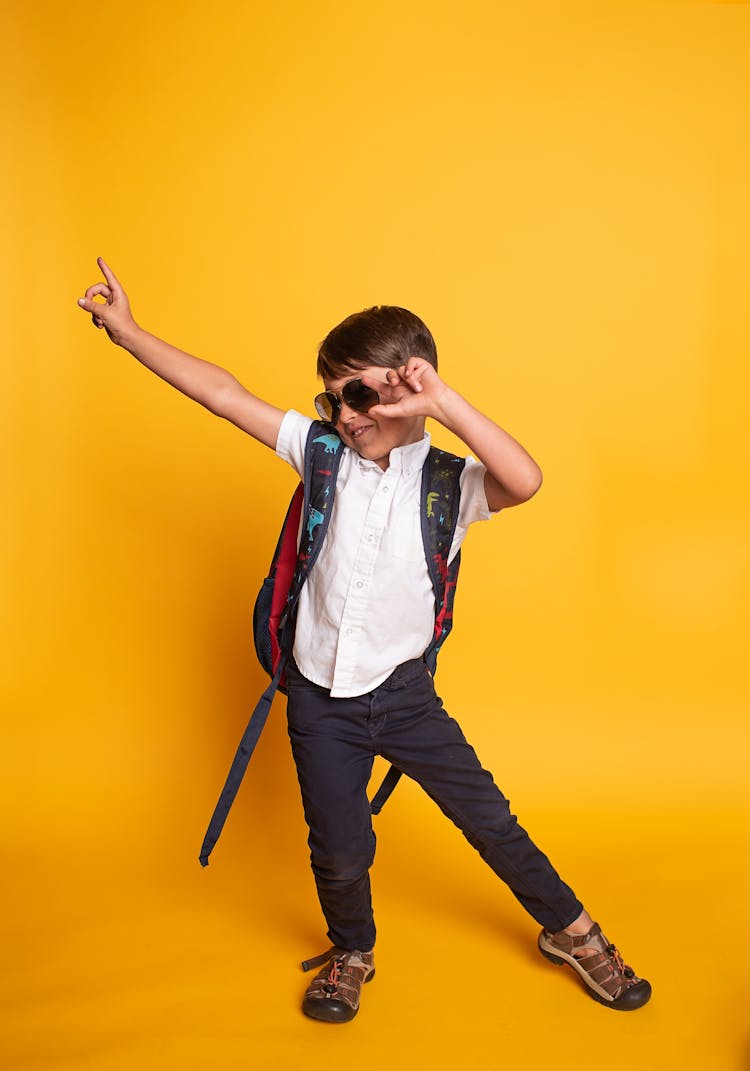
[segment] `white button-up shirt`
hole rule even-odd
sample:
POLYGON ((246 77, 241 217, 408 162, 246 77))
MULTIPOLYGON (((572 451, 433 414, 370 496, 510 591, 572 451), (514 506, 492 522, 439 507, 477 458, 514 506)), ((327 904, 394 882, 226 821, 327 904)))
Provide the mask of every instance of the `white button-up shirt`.
MULTIPOLYGON (((430 449, 430 436, 426 432, 422 441, 391 450, 387 471, 343 445, 332 515, 320 554, 300 594, 293 654, 302 675, 330 691, 331 696, 348 697, 364 694, 378 686, 404 661, 422 656, 433 636, 435 615, 434 594, 425 559, 419 515, 422 467, 430 449)), ((460 481, 461 494, 458 522, 448 561, 455 556, 471 523, 491 517, 484 489, 485 466, 468 456, 460 481)), ((305 441, 312 420, 292 410, 284 416, 275 452, 303 478, 305 441)))

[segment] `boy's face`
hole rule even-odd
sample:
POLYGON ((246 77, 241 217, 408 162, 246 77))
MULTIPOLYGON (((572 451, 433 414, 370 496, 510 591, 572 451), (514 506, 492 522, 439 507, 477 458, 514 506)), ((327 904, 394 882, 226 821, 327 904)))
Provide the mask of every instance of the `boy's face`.
POLYGON ((384 470, 388 468, 390 451, 394 448, 421 441, 424 433, 424 416, 382 418, 369 415, 350 408, 341 398, 341 392, 346 383, 356 379, 366 378, 368 383, 377 390, 377 383, 386 386, 386 374, 390 369, 379 366, 373 366, 363 369, 354 369, 336 380, 323 379, 325 389, 338 395, 341 403, 341 410, 335 427, 345 444, 354 450, 363 458, 374 461, 384 470))

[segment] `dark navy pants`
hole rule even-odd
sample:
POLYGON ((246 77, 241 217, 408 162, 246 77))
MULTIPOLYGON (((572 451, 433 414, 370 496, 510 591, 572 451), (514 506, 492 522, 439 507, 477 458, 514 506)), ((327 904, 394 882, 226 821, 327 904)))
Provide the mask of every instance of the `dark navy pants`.
POLYGON ((308 826, 312 868, 331 943, 346 949, 370 950, 376 942, 368 871, 374 859, 376 841, 366 792, 375 755, 381 755, 419 784, 455 824, 536 921, 554 933, 568 926, 584 908, 511 813, 509 804, 464 737, 456 721, 445 712, 424 661, 414 660, 402 664, 376 690, 354 698, 332 698, 327 690, 306 680, 291 659, 286 671, 288 690, 288 726, 308 826))

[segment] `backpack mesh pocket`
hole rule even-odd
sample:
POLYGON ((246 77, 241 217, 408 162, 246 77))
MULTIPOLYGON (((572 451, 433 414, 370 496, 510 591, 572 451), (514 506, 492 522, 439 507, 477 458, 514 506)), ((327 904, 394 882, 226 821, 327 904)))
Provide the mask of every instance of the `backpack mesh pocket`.
POLYGON ((267 577, 264 581, 256 600, 253 612, 253 632, 256 654, 261 665, 269 675, 273 677, 271 634, 270 636, 270 616, 274 586, 274 581, 273 577, 267 577))

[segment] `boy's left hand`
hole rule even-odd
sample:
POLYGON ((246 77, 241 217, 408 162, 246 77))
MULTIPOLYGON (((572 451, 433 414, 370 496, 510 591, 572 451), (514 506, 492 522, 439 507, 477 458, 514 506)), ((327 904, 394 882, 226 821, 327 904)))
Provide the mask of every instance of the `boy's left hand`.
POLYGON ((396 369, 387 369, 384 382, 371 376, 361 376, 364 384, 378 391, 382 402, 368 410, 374 416, 379 417, 428 416, 438 419, 441 409, 441 402, 449 389, 432 365, 423 358, 411 357, 406 364, 396 369))
POLYGON ((496 511, 526 501, 535 494, 541 484, 541 470, 524 448, 503 429, 444 382, 430 363, 423 358, 411 357, 401 368, 384 370, 385 376, 366 374, 361 375, 362 382, 379 392, 381 403, 371 408, 368 413, 376 418, 430 416, 459 437, 485 467, 484 486, 489 510, 496 511))

